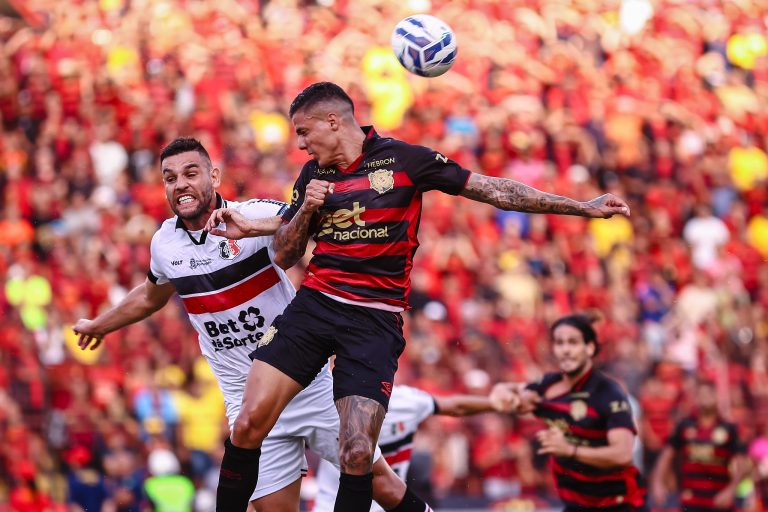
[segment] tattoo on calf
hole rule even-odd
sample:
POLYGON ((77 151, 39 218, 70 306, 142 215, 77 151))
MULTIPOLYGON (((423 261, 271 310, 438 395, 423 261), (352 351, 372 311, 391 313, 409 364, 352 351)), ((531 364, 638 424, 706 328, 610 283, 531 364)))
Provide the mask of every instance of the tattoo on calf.
POLYGON ((382 405, 374 400, 358 396, 347 396, 336 401, 336 406, 339 412, 340 420, 340 460, 342 472, 348 473, 353 472, 357 474, 370 471, 374 449, 386 411, 382 405))

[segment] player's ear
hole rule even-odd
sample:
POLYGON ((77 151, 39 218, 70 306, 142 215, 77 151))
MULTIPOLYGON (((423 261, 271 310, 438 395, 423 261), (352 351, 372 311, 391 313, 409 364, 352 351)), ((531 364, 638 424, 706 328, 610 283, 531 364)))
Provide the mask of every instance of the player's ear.
POLYGON ((214 188, 218 188, 221 182, 221 177, 222 173, 220 169, 217 167, 213 167, 210 172, 213 185, 214 188))
POLYGON ((337 113, 333 112, 329 112, 327 115, 327 120, 331 130, 336 131, 338 130, 340 126, 339 121, 339 117, 337 113))
POLYGON ((587 352, 590 358, 595 356, 596 350, 597 347, 595 343, 587 343, 587 352))

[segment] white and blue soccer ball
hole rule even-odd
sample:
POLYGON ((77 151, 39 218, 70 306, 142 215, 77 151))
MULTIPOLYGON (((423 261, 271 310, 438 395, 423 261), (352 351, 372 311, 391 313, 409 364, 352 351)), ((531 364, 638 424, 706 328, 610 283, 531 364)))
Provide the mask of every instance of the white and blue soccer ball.
POLYGON ((424 14, 417 14, 405 18, 397 24, 392 34, 391 42, 392 48, 399 62, 409 71, 417 75, 425 77, 434 77, 444 74, 453 64, 457 54, 457 45, 454 33, 450 27, 441 20, 433 16, 424 14))

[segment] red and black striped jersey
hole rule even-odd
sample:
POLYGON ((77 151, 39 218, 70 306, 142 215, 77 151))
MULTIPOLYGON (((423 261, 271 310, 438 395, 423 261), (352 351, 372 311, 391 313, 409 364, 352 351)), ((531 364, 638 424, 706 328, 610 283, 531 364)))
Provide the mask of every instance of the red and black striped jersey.
POLYGON ((713 501, 715 495, 726 487, 731 480, 729 466, 734 456, 745 452, 745 448, 739 440, 736 426, 719 418, 710 426, 701 425, 696 416, 682 419, 676 426, 668 442, 678 456, 678 473, 680 477, 680 500, 686 511, 707 510, 714 510, 713 501))
MULTIPOLYGON (((569 392, 552 398, 543 398, 534 413, 538 417, 544 420, 549 426, 561 429, 569 442, 583 446, 598 447, 607 445, 609 430, 623 428, 637 433, 627 395, 616 382, 598 371, 592 370, 577 382, 569 392)), ((596 510, 634 510, 644 507, 646 494, 645 484, 638 470, 633 466, 610 468, 600 468, 565 457, 552 458, 552 466, 559 495, 569 510, 585 509, 596 510)), ((537 383, 529 384, 528 388, 537 392, 544 397, 547 389, 563 378, 562 373, 548 373, 537 383)))
POLYGON ((317 244, 302 284, 327 294, 354 301, 381 303, 400 308, 406 308, 410 285, 409 277, 414 255, 419 245, 417 235, 422 209, 422 193, 435 189, 455 196, 462 191, 470 175, 469 171, 437 152, 425 147, 413 145, 394 139, 379 136, 371 126, 363 127, 366 136, 361 155, 349 168, 319 168, 314 159, 305 164, 294 186, 291 206, 283 215, 284 222, 290 221, 302 205, 307 185, 313 178, 334 182, 334 193, 330 194, 314 220, 311 233, 317 244))

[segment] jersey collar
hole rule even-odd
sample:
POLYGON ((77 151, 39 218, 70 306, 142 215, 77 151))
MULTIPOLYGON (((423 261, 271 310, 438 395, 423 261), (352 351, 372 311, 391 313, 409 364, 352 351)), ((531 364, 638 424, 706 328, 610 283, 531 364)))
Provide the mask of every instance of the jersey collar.
POLYGON ((365 134, 366 136, 364 140, 361 153, 348 167, 344 168, 336 166, 336 169, 341 172, 346 174, 350 174, 354 172, 364 157, 366 152, 380 137, 376 132, 372 125, 362 126, 361 129, 365 134))
POLYGON ((377 141, 381 138, 378 134, 375 129, 372 125, 369 125, 361 127, 362 131, 367 135, 363 143, 362 149, 363 153, 367 150, 377 141))
MULTIPOLYGON (((192 242, 196 245, 203 245, 207 238, 207 231, 202 231, 199 240, 195 238, 191 232, 187 229, 182 219, 177 216, 177 220, 176 222, 175 229, 183 229, 192 242)), ((227 206, 225 200, 221 197, 219 193, 215 193, 216 195, 216 209, 222 208, 227 206)))
POLYGON ((572 391, 581 391, 584 387, 587 382, 592 376, 594 371, 594 367, 592 367, 572 386, 572 391))

